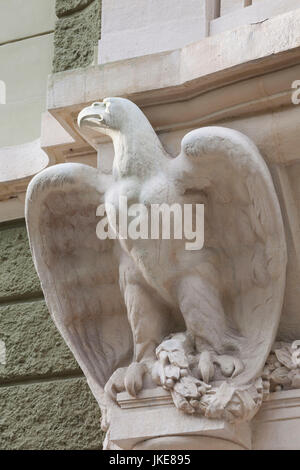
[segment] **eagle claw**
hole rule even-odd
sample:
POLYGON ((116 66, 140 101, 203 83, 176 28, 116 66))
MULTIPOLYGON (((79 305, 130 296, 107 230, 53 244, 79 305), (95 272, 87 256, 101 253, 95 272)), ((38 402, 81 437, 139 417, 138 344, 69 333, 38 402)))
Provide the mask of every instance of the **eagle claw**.
POLYGON ((131 396, 136 397, 141 390, 143 386, 143 378, 147 370, 146 364, 139 362, 132 362, 126 371, 124 381, 125 389, 131 396))
POLYGON ((233 378, 240 374, 244 369, 244 365, 242 361, 239 359, 235 357, 228 355, 219 355, 221 356, 216 356, 214 359, 214 363, 218 364, 221 370, 222 374, 226 377, 231 377, 233 378))

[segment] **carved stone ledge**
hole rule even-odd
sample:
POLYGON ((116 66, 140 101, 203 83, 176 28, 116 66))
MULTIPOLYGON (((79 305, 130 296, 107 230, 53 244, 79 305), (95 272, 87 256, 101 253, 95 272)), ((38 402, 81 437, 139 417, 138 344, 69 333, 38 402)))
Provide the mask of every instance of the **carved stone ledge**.
POLYGON ((300 389, 271 393, 268 400, 263 405, 251 424, 231 425, 221 420, 214 420, 184 415, 174 407, 170 394, 161 388, 142 391, 136 400, 126 393, 118 394, 118 403, 121 408, 115 408, 112 414, 111 429, 106 441, 107 448, 143 450, 152 449, 156 450, 163 449, 175 450, 188 449, 227 449, 277 450, 300 449, 299 427, 300 423, 300 389), (150 432, 145 432, 149 426, 150 432))
POLYGON ((195 416, 187 415, 177 410, 174 405, 170 393, 160 387, 153 389, 143 390, 136 399, 125 392, 118 394, 117 400, 120 407, 114 407, 111 416, 111 422, 108 440, 108 446, 116 446, 122 449, 144 450, 155 449, 188 449, 208 449, 239 450, 251 448, 251 430, 249 424, 245 423, 238 425, 230 424, 222 420, 216 420, 195 416))
POLYGON ((252 446, 254 450, 300 450, 300 435, 299 431, 300 423, 300 389, 271 393, 268 401, 264 402, 260 410, 256 416, 252 424, 253 435, 252 438, 252 446))

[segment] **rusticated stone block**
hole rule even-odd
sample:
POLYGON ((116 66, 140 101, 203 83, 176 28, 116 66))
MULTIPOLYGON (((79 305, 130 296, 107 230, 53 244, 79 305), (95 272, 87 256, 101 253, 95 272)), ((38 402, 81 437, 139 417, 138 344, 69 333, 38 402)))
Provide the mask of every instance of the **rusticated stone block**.
POLYGON ((53 68, 55 72, 85 67, 91 64, 94 59, 94 49, 98 42, 100 35, 101 5, 100 0, 95 0, 81 11, 59 18, 56 24, 54 39, 54 47, 55 45, 53 68))
POLYGON ((41 293, 41 286, 34 267, 29 247, 26 229, 25 225, 9 226, 0 226, 0 302, 15 298, 17 299, 35 296, 41 293))
POLYGON ((0 387, 0 401, 1 405, 0 424, 0 449, 5 450, 11 449, 30 450, 34 449, 45 450, 80 449, 100 449, 102 444, 102 434, 100 430, 100 412, 97 404, 88 387, 84 378, 78 378, 6 387, 0 387))
POLYGON ((67 375, 75 372, 78 373, 80 369, 73 356, 58 332, 49 314, 44 300, 6 305, 0 305, 0 340, 5 343, 6 355, 6 364, 0 364, 0 383, 4 383, 19 380, 21 378, 36 378, 48 376, 67 375))
POLYGON ((95 0, 56 0, 56 13, 57 17, 60 17, 72 14, 76 12, 80 11, 86 7, 94 1, 95 0))

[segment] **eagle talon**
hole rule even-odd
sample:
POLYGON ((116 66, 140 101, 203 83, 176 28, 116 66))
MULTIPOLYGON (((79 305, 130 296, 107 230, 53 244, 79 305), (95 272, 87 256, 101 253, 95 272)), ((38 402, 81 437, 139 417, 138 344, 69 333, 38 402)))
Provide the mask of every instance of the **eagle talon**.
POLYGON ((145 363, 132 362, 127 369, 125 374, 124 383, 126 390, 131 396, 136 397, 141 390, 143 386, 143 377, 147 371, 147 367, 145 363))
POLYGON ((225 377, 229 377, 233 378, 240 374, 244 369, 244 365, 242 361, 239 359, 235 357, 228 355, 221 355, 215 357, 214 362, 215 363, 220 367, 222 373, 225 377))
POLYGON ((209 351, 204 351, 200 353, 198 367, 200 373, 200 377, 207 385, 213 377, 215 372, 212 355, 209 351))

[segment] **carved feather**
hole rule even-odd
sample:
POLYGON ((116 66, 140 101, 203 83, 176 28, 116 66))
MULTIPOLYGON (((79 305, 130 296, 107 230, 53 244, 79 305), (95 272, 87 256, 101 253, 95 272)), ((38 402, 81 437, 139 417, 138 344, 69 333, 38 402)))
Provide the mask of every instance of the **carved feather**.
POLYGON ((114 241, 110 240, 100 241, 96 235, 96 227, 97 223, 96 210, 102 200, 107 181, 98 171, 85 165, 73 164, 63 164, 50 168, 34 178, 30 184, 28 191, 26 210, 26 218, 31 248, 35 266, 40 278, 48 308, 53 319, 67 344, 73 353, 84 373, 89 379, 89 384, 97 400, 101 404, 104 385, 115 370, 126 362, 130 362, 132 355, 132 336, 118 282, 118 262, 114 256, 114 241))
MULTIPOLYGON (((238 345, 240 357, 247 365, 246 370, 235 379, 238 384, 247 383, 260 374, 275 338, 281 313, 285 286, 286 265, 287 259, 284 229, 279 204, 270 173, 256 146, 245 136, 234 130, 217 127, 208 127, 193 131, 186 135, 182 142, 180 155, 174 160, 174 175, 179 175, 181 168, 184 175, 179 181, 191 191, 205 189, 208 196, 205 210, 206 216, 205 223, 209 223, 209 230, 204 231, 210 238, 205 240, 204 248, 212 245, 220 257, 220 278, 224 280, 224 293, 227 297, 227 314, 230 327, 234 326, 233 344, 238 345)), ((201 274, 201 264, 197 270, 201 274)))

